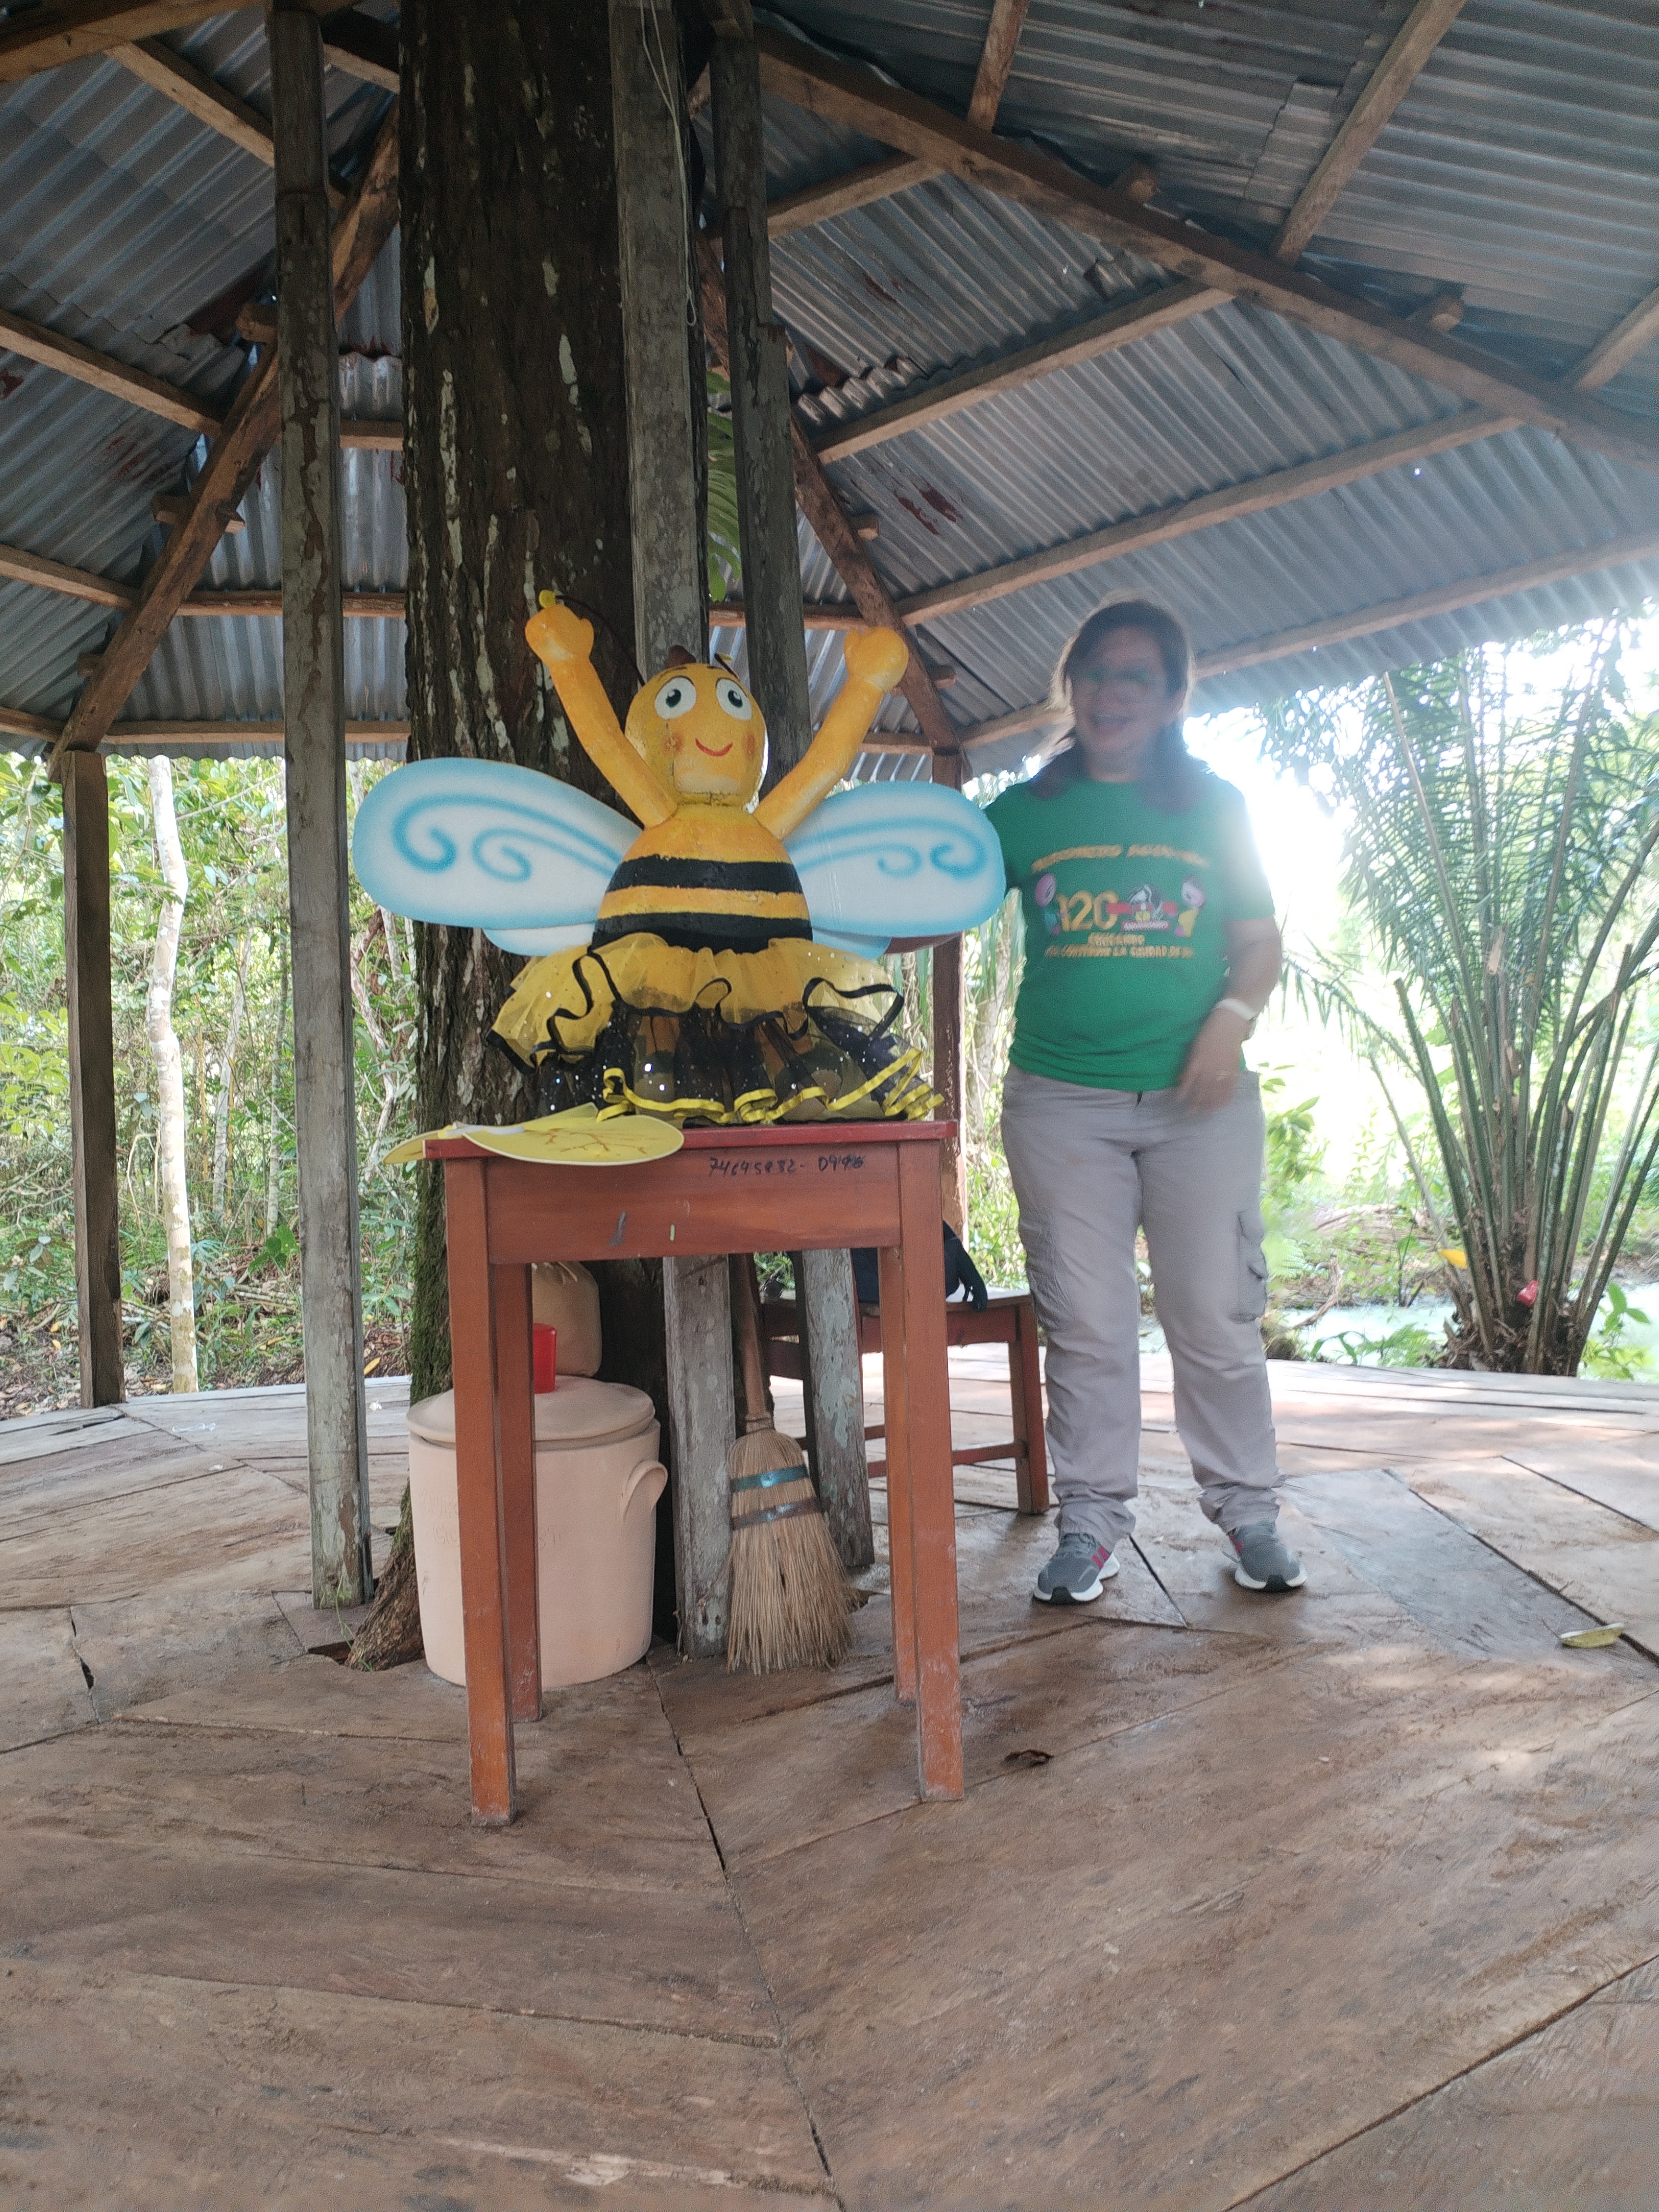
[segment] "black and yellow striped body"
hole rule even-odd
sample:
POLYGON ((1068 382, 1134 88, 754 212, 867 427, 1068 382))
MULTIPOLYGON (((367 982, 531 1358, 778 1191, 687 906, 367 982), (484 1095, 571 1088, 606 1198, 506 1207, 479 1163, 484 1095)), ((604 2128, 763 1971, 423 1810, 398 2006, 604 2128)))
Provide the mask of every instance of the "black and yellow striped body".
POLYGON ((736 806, 683 805, 679 813, 641 833, 615 872, 600 903, 591 943, 596 950, 635 933, 654 933, 673 946, 714 951, 758 952, 775 939, 811 939, 809 910, 799 881, 783 845, 747 813, 736 806))

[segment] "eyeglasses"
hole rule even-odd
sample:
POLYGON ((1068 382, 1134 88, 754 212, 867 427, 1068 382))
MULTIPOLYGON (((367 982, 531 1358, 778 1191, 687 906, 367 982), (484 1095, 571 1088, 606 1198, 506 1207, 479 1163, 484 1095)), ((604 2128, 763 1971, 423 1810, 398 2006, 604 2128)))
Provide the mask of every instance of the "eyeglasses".
POLYGON ((1115 671, 1096 667, 1086 667, 1079 672, 1073 680, 1072 688, 1074 692, 1097 692, 1110 689, 1134 700, 1145 699, 1164 688, 1162 674, 1143 670, 1115 671))

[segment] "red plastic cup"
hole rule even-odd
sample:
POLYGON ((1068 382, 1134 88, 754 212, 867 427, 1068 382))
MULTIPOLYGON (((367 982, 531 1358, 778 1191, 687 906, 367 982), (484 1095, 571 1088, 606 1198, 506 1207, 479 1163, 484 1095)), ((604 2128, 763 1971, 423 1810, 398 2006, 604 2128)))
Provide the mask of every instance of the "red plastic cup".
POLYGON ((533 1323, 532 1330, 533 1388, 537 1395, 552 1392, 556 1388, 556 1330, 551 1324, 533 1323))

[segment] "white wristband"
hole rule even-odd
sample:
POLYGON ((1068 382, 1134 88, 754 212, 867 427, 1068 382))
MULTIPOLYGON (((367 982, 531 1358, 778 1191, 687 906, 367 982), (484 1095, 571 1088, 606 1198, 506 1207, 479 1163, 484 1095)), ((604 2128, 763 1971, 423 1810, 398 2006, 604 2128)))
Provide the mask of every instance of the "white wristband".
POLYGON ((1224 1010, 1234 1013, 1253 1027, 1258 1018, 1258 1012, 1237 997, 1224 997, 1217 1002, 1215 1010, 1224 1010))

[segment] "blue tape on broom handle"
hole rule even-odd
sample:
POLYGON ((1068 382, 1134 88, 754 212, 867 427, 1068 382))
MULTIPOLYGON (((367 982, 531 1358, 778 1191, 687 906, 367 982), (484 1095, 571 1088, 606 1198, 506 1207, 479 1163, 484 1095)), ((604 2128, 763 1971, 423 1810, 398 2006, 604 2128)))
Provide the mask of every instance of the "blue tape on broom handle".
POLYGON ((788 1481, 810 1480, 808 1469, 802 1464, 732 1479, 729 1487, 734 1492, 769 1487, 788 1481))

